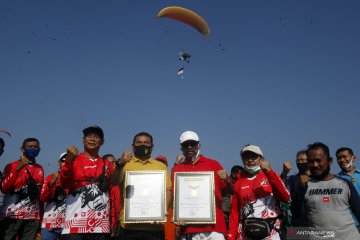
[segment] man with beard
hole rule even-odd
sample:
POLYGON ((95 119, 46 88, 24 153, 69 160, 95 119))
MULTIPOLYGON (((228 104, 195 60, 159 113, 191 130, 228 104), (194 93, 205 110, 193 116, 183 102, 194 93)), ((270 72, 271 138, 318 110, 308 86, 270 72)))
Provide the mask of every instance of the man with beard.
MULTIPOLYGON (((347 147, 342 147, 337 150, 336 153, 337 162, 341 170, 338 174, 339 177, 346 179, 350 181, 351 181, 360 196, 360 170, 355 167, 355 163, 356 157, 354 154, 352 149, 347 147)), ((357 227, 359 227, 360 225, 358 220, 354 217, 354 220, 357 227)))
POLYGON ((38 139, 34 138, 28 138, 24 140, 20 149, 22 153, 20 159, 6 165, 4 172, 3 179, 1 183, 1 191, 5 194, 4 203, 1 214, 4 218, 1 228, 3 229, 3 236, 0 236, 0 239, 5 240, 25 239, 34 240, 39 229, 40 225, 40 204, 39 206, 40 189, 44 180, 44 172, 43 167, 36 162, 36 158, 40 151, 40 144, 38 139))
POLYGON ((295 227, 304 227, 308 226, 308 222, 307 213, 305 208, 304 195, 306 191, 306 184, 309 180, 310 171, 309 170, 307 160, 306 152, 307 151, 303 150, 296 153, 296 164, 299 171, 297 174, 287 177, 285 173, 289 171, 286 171, 286 166, 290 166, 284 163, 284 169, 281 175, 284 182, 291 195, 291 204, 290 208, 292 217, 291 221, 291 225, 295 227))
MULTIPOLYGON (((152 150, 154 146, 153 142, 153 138, 148 132, 140 132, 134 136, 132 146, 133 155, 128 151, 124 151, 121 157, 116 163, 117 166, 112 175, 112 181, 117 178, 117 180, 121 186, 121 191, 122 197, 120 198, 121 204, 116 200, 110 204, 115 205, 121 205, 120 216, 116 218, 120 223, 120 229, 117 238, 120 240, 141 240, 145 239, 150 240, 164 240, 164 224, 148 223, 125 223, 124 207, 125 199, 128 198, 125 186, 125 177, 127 171, 138 171, 142 172, 151 171, 164 171, 165 175, 166 199, 166 212, 169 209, 171 200, 171 181, 167 170, 167 166, 161 162, 152 158, 151 156, 152 150)), ((116 209, 114 206, 112 209, 116 209)))
POLYGON ((50 175, 46 177, 43 185, 41 191, 40 200, 44 205, 44 213, 41 226, 42 227, 41 234, 41 240, 55 240, 60 239, 62 229, 64 224, 66 205, 66 199, 67 191, 61 185, 59 176, 63 165, 64 165, 67 153, 65 152, 60 155, 58 162, 59 170, 50 175))
POLYGON ((60 173, 60 183, 65 189, 69 189, 66 201, 67 207, 66 207, 64 227, 62 231, 62 240, 104 240, 110 238, 110 220, 109 181, 107 177, 111 174, 112 169, 109 162, 102 159, 99 155, 99 151, 104 142, 104 134, 102 129, 97 126, 91 126, 83 129, 83 139, 84 151, 79 154, 78 149, 74 146, 70 146, 67 150, 67 157, 60 173))
POLYGON ((240 155, 243 162, 244 169, 241 173, 240 178, 235 184, 235 191, 231 208, 229 229, 228 240, 235 240, 238 234, 242 240, 255 239, 280 240, 281 228, 281 215, 280 202, 288 202, 290 199, 290 195, 279 175, 271 168, 270 164, 266 161, 260 148, 254 145, 247 145, 241 150, 240 155))
POLYGON ((310 227, 318 231, 318 235, 312 235, 310 239, 329 237, 330 233, 335 239, 350 240, 360 240, 360 235, 356 228, 355 224, 350 212, 350 208, 358 220, 360 217, 360 199, 358 194, 351 182, 336 176, 330 172, 330 167, 332 163, 332 158, 330 157, 329 148, 324 144, 319 141, 309 145, 306 153, 311 178, 307 184, 307 189, 305 195, 305 201, 308 213, 309 223, 310 227), (328 232, 333 230, 333 234, 328 232))

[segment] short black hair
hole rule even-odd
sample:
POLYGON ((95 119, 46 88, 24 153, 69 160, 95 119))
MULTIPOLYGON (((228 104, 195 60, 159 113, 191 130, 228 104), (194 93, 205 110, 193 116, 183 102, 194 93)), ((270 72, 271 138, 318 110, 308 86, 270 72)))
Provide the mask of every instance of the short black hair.
POLYGON ((110 157, 114 157, 114 158, 116 157, 112 154, 106 154, 102 156, 102 159, 106 159, 110 157))
POLYGON ((305 154, 306 156, 306 150, 301 150, 297 152, 296 157, 300 155, 301 154, 305 154))
POLYGON ((354 155, 353 150, 351 148, 347 147, 342 147, 338 149, 337 148, 336 155, 339 155, 337 154, 344 151, 348 151, 353 157, 354 155))
POLYGON ((102 140, 103 138, 104 140, 104 133, 102 129, 98 126, 97 125, 94 125, 90 126, 84 129, 83 130, 84 137, 85 137, 90 134, 96 134, 100 136, 102 140))
POLYGON ((5 142, 3 138, 0 138, 0 146, 5 147, 5 142))
POLYGON ((328 146, 321 142, 316 142, 312 144, 309 144, 307 149, 306 152, 306 153, 308 157, 309 151, 319 149, 319 148, 323 150, 327 158, 329 159, 331 158, 330 155, 329 147, 328 146))
POLYGON ((30 142, 34 142, 35 141, 39 144, 40 144, 39 140, 36 138, 27 138, 23 141, 22 146, 24 148, 26 143, 30 142))
POLYGON ((137 134, 136 134, 133 139, 133 144, 135 144, 136 138, 140 136, 145 136, 150 138, 151 142, 152 145, 153 143, 153 138, 149 133, 145 132, 141 132, 137 134))
POLYGON ((234 165, 231 169, 231 175, 234 174, 235 174, 242 171, 243 170, 245 169, 241 166, 239 165, 234 165))

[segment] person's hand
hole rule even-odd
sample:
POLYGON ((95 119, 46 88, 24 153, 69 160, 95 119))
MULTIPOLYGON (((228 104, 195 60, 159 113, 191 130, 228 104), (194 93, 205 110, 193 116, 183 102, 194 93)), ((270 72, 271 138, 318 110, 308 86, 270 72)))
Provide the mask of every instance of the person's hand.
POLYGON ((217 173, 220 178, 220 179, 225 180, 227 179, 227 175, 226 170, 220 170, 218 171, 217 172, 217 173))
POLYGON ((164 222, 158 221, 155 221, 151 222, 151 224, 158 225, 163 225, 166 223, 164 222))
POLYGON ((79 154, 79 153, 78 149, 74 146, 69 146, 71 147, 68 147, 67 151, 67 155, 66 160, 72 162, 74 162, 76 158, 79 154))
POLYGON ((119 237, 120 233, 120 227, 118 222, 114 225, 116 226, 111 227, 110 232, 111 230, 111 235, 112 239, 114 237, 119 237))
POLYGON ((54 172, 52 175, 51 182, 52 184, 56 182, 58 180, 59 176, 59 172, 57 171, 58 172, 54 172))
POLYGON ((187 224, 185 220, 181 219, 179 219, 176 225, 181 226, 186 226, 187 224))
POLYGON ((180 231, 180 227, 176 225, 175 228, 175 233, 176 237, 179 237, 181 232, 180 231))
POLYGON ((22 156, 20 159, 20 161, 18 165, 17 166, 16 170, 19 171, 25 166, 29 164, 29 163, 32 161, 27 158, 28 157, 22 156))
POLYGON ((183 162, 184 161, 184 157, 182 155, 178 155, 176 158, 175 164, 179 164, 183 162))
POLYGON ((261 168, 263 172, 269 172, 267 171, 271 170, 271 168, 270 163, 265 161, 261 161, 260 164, 260 168, 261 168))
POLYGON ((126 150, 122 153, 122 154, 118 160, 118 162, 116 162, 120 165, 123 165, 130 161, 132 158, 132 153, 130 151, 126 150))
POLYGON ((302 175, 302 173, 299 178, 299 183, 302 188, 306 188, 307 186, 307 184, 310 179, 310 177, 306 175, 302 175))
POLYGON ((283 163, 283 167, 282 174, 287 175, 289 173, 292 168, 292 163, 289 161, 283 163))

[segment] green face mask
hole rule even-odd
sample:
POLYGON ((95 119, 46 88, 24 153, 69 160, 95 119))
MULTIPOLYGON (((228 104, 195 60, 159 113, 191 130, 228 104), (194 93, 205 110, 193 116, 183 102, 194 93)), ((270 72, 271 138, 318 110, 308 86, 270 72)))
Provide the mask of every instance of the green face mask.
POLYGON ((261 170, 260 165, 254 166, 250 166, 252 167, 244 165, 244 170, 249 173, 252 174, 257 174, 260 170, 260 168, 261 170))

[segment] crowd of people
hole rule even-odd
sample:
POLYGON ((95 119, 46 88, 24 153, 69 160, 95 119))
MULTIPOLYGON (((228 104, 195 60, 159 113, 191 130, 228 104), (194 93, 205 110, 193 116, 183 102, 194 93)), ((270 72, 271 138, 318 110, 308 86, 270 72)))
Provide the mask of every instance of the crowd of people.
MULTIPOLYGON (((185 131, 180 137, 180 145, 183 155, 177 157, 174 165, 170 169, 166 156, 151 157, 154 145, 153 136, 146 132, 141 132, 135 135, 131 145, 132 151, 124 151, 118 159, 112 154, 99 156, 100 149, 104 142, 104 132, 99 126, 89 126, 83 130, 83 150, 79 151, 75 146, 69 146, 66 152, 61 153, 58 160, 59 170, 45 177, 43 167, 36 160, 40 150, 40 141, 35 138, 27 138, 22 142, 20 159, 7 164, 0 178, 2 199, 0 214, 0 240, 58 240, 103 240, 107 239, 126 240, 191 240, 231 240, 264 239, 268 240, 287 239, 289 230, 299 228, 312 230, 310 238, 324 238, 348 240, 360 240, 360 234, 358 230, 360 219, 360 170, 355 167, 355 156, 352 149, 345 147, 339 148, 335 154, 341 171, 336 175, 330 172, 333 161, 330 155, 330 150, 324 143, 316 142, 296 154, 297 174, 288 176, 292 166, 291 162, 285 162, 281 174, 276 173, 264 156, 260 147, 252 144, 244 146, 239 153, 243 166, 234 165, 229 176, 219 162, 200 153, 201 146, 198 134, 192 131, 185 131), (147 221, 131 222, 127 220, 129 209, 126 208, 126 202, 134 192, 128 187, 126 177, 128 172, 161 172, 164 176, 164 221, 151 220, 147 221), (198 174, 203 173, 212 173, 213 179, 212 185, 214 200, 213 222, 194 222, 179 218, 175 220, 182 206, 175 204, 175 183, 178 175, 184 173, 198 174), (329 231, 334 234, 325 236, 329 231)), ((4 152, 5 142, 0 137, 0 156, 4 152)), ((192 197, 196 197, 200 191, 192 189, 192 197)))

